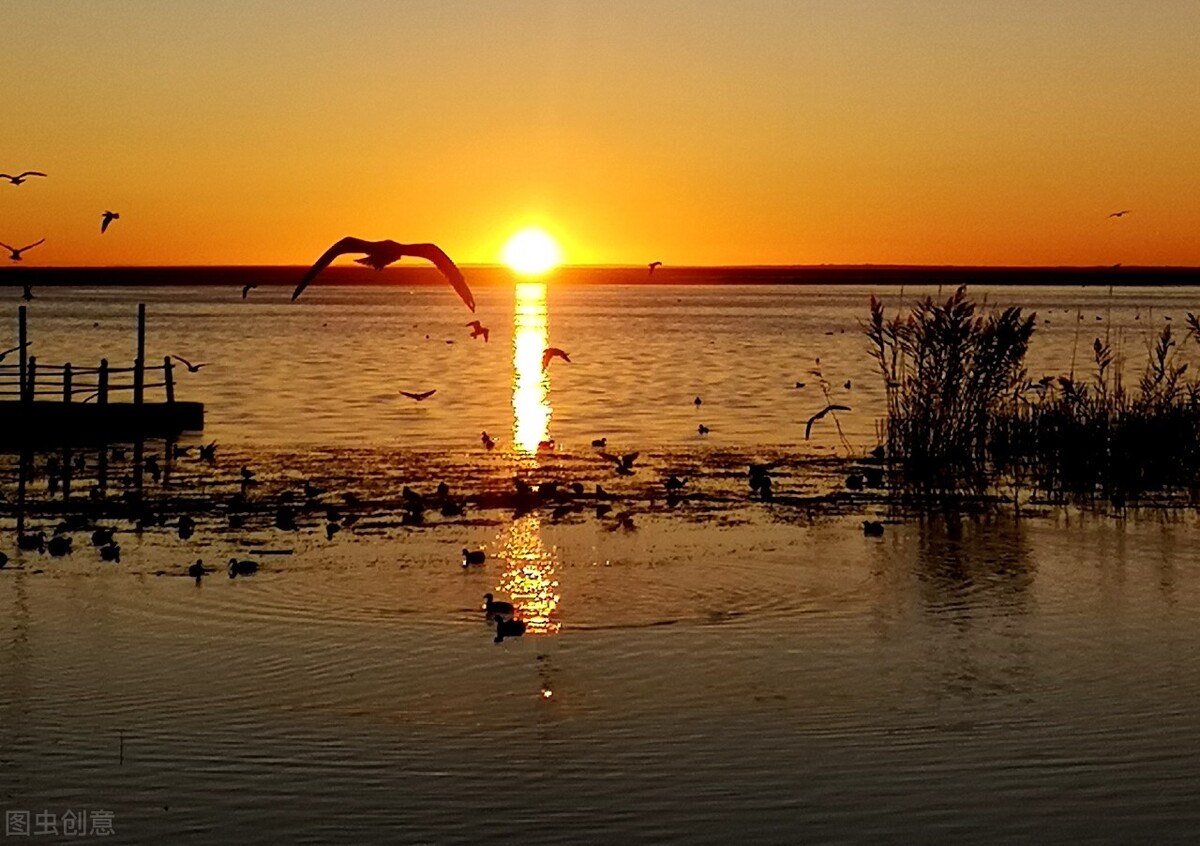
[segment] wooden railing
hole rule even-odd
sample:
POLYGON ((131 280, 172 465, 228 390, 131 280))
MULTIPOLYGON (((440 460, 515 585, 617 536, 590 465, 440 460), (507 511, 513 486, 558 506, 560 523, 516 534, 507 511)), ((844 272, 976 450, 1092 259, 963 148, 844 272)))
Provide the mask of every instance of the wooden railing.
POLYGON ((40 364, 35 356, 30 356, 25 364, 23 373, 21 364, 0 364, 0 398, 17 398, 25 402, 55 398, 65 402, 74 402, 77 395, 85 395, 81 402, 95 401, 99 404, 122 401, 143 402, 146 389, 163 388, 167 403, 174 403, 174 366, 169 357, 164 359, 162 364, 147 367, 139 359, 130 367, 111 367, 106 359, 102 359, 98 367, 75 367, 70 363, 55 365, 40 364), (128 382, 115 382, 112 377, 119 377, 131 373, 133 379, 128 382), (160 374, 162 381, 146 382, 147 374, 160 374), (124 401, 124 392, 131 392, 131 398, 124 401))

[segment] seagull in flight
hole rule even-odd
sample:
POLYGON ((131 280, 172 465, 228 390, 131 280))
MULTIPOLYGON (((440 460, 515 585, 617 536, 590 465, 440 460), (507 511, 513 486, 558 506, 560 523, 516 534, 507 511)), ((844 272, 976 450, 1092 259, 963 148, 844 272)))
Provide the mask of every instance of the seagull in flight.
POLYGON ((120 214, 106 210, 102 216, 101 231, 102 235, 105 232, 112 221, 120 218, 120 214))
POLYGON ((349 253, 366 253, 365 257, 354 260, 358 263, 380 270, 407 255, 423 258, 433 263, 445 277, 471 311, 476 311, 474 298, 459 269, 444 251, 432 243, 404 244, 389 240, 369 241, 347 236, 337 242, 321 255, 305 275, 292 295, 293 302, 314 278, 338 256, 349 253))
POLYGON ((433 389, 418 393, 403 391, 399 391, 400 395, 404 396, 419 402, 423 401, 436 393, 436 389, 433 389))
POLYGON ((197 373, 202 367, 207 366, 207 363, 202 363, 194 364, 187 360, 177 355, 172 355, 172 357, 184 364, 190 373, 197 373))
POLYGON ((481 336, 484 338, 485 343, 487 343, 489 338, 490 330, 482 325, 477 319, 465 325, 472 329, 471 338, 475 338, 481 336))
POLYGON ((21 261, 22 259, 21 254, 26 251, 45 242, 45 238, 42 239, 34 243, 21 248, 14 248, 6 244, 0 242, 0 246, 11 253, 10 258, 13 261, 21 261))
POLYGON ((254 289, 258 286, 255 284, 245 284, 242 289, 242 298, 243 300, 247 299, 248 294, 250 290, 254 289))
POLYGON ((662 261, 654 261, 648 264, 649 271, 647 275, 653 275, 656 268, 662 266, 662 261))
POLYGON ((641 453, 635 452, 623 455, 619 457, 602 451, 598 454, 602 459, 612 462, 618 475, 631 475, 635 472, 633 468, 634 463, 641 453))
POLYGON ((840 411, 851 411, 850 407, 834 404, 830 404, 807 420, 806 424, 805 437, 808 441, 813 424, 831 412, 840 411))
POLYGON ((1111 213, 1106 217, 1112 218, 1115 217, 1120 218, 1132 211, 1127 209, 1111 213))
POLYGON ((4 360, 8 354, 19 351, 22 347, 29 346, 31 342, 27 342, 22 345, 18 345, 6 350, 0 351, 0 361, 4 360))
POLYGON ((551 360, 555 357, 559 357, 570 364, 570 359, 568 353, 558 348, 551 347, 545 350, 542 357, 542 369, 545 370, 548 366, 551 360))
POLYGON ((14 185, 19 185, 26 181, 27 177, 34 176, 45 177, 48 175, 42 172, 30 171, 26 171, 16 175, 0 174, 0 179, 7 179, 14 185))

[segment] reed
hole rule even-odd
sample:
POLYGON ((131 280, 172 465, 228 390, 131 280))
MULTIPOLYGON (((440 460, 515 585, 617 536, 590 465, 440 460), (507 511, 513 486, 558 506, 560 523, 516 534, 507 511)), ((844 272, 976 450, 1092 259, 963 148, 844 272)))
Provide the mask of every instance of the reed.
POLYGON ((907 317, 886 318, 881 304, 873 298, 866 333, 887 387, 886 439, 889 454, 902 465, 907 482, 924 489, 980 491, 996 484, 1028 485, 1059 500, 1104 498, 1117 505, 1153 493, 1185 492, 1194 500, 1200 492, 1200 381, 1189 375, 1188 354, 1200 350, 1200 319, 1189 313, 1183 351, 1167 325, 1149 346, 1146 364, 1136 386, 1128 389, 1122 381, 1123 360, 1107 339, 1096 338, 1092 346, 1092 376, 1065 375, 1030 381, 1023 362, 1036 320, 1015 308, 982 316, 961 287, 943 304, 928 300, 913 307, 907 317))

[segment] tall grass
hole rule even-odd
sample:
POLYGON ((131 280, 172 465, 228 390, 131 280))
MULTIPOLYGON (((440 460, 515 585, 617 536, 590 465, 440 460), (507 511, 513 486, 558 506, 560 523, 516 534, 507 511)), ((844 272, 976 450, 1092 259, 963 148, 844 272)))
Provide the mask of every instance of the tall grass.
POLYGON ((932 487, 960 487, 965 479, 975 488, 983 482, 994 419, 1011 410, 1026 380, 1023 362, 1034 327, 1034 315, 1024 316, 1019 308, 979 316, 976 305, 967 298, 965 286, 958 289, 943 305, 928 299, 912 308, 906 320, 900 314, 886 320, 882 304, 872 296, 871 315, 866 332, 886 386, 888 413, 886 435, 888 455, 902 459, 910 479, 932 487))
MULTIPOLYGON (((1132 390, 1122 382, 1123 362, 1107 341, 1096 338, 1091 348, 1094 373, 1087 379, 1071 374, 1030 380, 1023 364, 1036 320, 1015 308, 980 316, 962 287, 942 304, 928 300, 913 307, 907 317, 886 318, 881 304, 872 298, 871 318, 865 330, 887 386, 888 408, 886 427, 888 453, 902 464, 907 480, 922 487, 977 491, 998 483, 1031 484, 1044 493, 1064 499, 1104 497, 1117 504, 1146 494, 1186 490, 1194 498, 1200 491, 1200 384, 1167 325, 1148 349, 1146 367, 1132 390)), ((1189 313, 1184 347, 1200 351, 1200 319, 1189 313)))

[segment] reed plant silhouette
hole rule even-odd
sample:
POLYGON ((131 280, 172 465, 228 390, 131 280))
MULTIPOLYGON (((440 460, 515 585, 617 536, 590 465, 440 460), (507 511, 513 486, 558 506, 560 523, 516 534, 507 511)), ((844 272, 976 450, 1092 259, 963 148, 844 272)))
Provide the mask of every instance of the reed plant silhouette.
POLYGON ((889 319, 874 297, 865 331, 887 388, 886 441, 889 455, 899 464, 909 485, 925 492, 980 492, 1007 485, 1032 488, 1043 498, 1074 501, 1103 499, 1118 507, 1138 497, 1184 493, 1193 501, 1200 497, 1200 381, 1189 375, 1189 355, 1200 352, 1200 319, 1189 313, 1183 351, 1167 325, 1148 345, 1146 366, 1133 389, 1123 384, 1124 353, 1108 339, 1096 338, 1091 348, 1093 371, 1088 378, 1071 374, 1030 380, 1024 362, 1037 317, 1014 308, 982 315, 961 287, 942 304, 929 299, 889 319))

